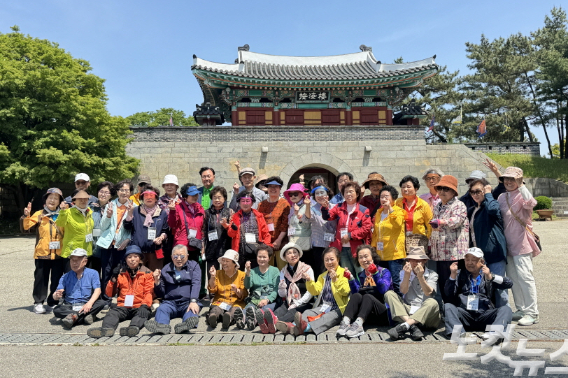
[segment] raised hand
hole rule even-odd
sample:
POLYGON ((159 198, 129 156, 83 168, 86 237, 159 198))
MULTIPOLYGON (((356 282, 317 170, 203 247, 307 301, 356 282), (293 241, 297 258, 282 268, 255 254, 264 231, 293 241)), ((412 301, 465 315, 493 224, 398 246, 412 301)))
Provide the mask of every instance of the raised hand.
POLYGON ((130 200, 126 202, 125 206, 128 212, 128 217, 132 217, 134 210, 134 206, 133 204, 130 200))
POLYGON ((414 272, 418 278, 423 277, 424 271, 424 269, 421 264, 417 264, 415 268, 414 267, 414 272))
POLYGON ((490 159, 486 159, 486 161, 482 163, 488 168, 498 177, 502 176, 501 175, 498 169, 496 164, 492 161, 490 159))
POLYGON ((64 201, 64 203, 63 201, 60 205, 60 210, 66 210, 70 208, 68 207, 70 207, 68 203, 64 201))
POLYGON ((455 279, 457 276, 458 268, 458 264, 459 263, 455 262, 450 265, 451 277, 455 279))
POLYGON ((485 187, 484 185, 484 190, 485 194, 488 194, 492 192, 492 188, 491 185, 486 185, 485 187))
POLYGON ((30 201, 25 209, 24 207, 24 215, 25 217, 29 217, 31 213, 31 208, 32 206, 30 201))
POLYGON ((107 218, 111 218, 113 214, 113 208, 112 203, 108 203, 106 207, 106 214, 107 218))
POLYGON ((161 270, 157 269, 152 273, 153 275, 154 281, 157 282, 160 280, 161 276, 161 270))
POLYGON ((406 262, 406 263, 403 267, 403 269, 405 273, 406 274, 410 274, 412 270, 412 268, 410 262, 406 262))
POLYGON ((337 278, 337 274, 335 270, 328 270, 328 275, 329 273, 330 279, 334 282, 335 282, 337 278))
POLYGON ((251 271, 251 263, 250 261, 246 261, 245 266, 245 272, 247 276, 249 276, 251 271))
POLYGON ((233 190, 235 194, 237 194, 239 190, 240 186, 236 181, 233 186, 233 190))
POLYGON ((486 265, 483 265, 482 269, 482 273, 484 274, 486 279, 489 280, 492 278, 490 270, 486 265))
POLYGON ((209 270, 209 274, 210 274, 212 279, 216 277, 216 271, 215 266, 211 266, 209 270))
POLYGON ((175 205, 175 200, 171 199, 170 199, 167 206, 170 211, 175 209, 176 203, 175 205))

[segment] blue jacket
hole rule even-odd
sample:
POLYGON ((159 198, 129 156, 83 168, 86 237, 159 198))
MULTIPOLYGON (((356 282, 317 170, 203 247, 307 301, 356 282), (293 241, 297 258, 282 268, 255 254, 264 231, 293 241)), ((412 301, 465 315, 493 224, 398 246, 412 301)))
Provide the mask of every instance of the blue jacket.
MULTIPOLYGON (((141 248, 143 253, 149 253, 161 248, 163 244, 158 246, 159 245, 154 244, 152 240, 148 240, 148 227, 144 226, 146 215, 141 206, 134 209, 132 221, 125 220, 123 224, 124 229, 131 232, 131 240, 130 245, 135 245, 141 248)), ((163 233, 167 233, 168 228, 167 217, 169 215, 158 207, 157 208, 152 217, 153 222, 151 226, 156 228, 156 237, 159 237, 163 233)))
MULTIPOLYGON (((365 293, 370 293, 377 297, 382 297, 389 290, 393 290, 393 285, 390 271, 388 269, 377 266, 378 270, 372 277, 374 281, 376 286, 374 286, 372 292, 368 291, 365 293)), ((368 290, 364 285, 366 279, 366 275, 365 271, 358 272, 358 279, 353 279, 349 280, 349 285, 351 289, 352 295, 361 291, 361 289, 368 290)))
POLYGON ((173 263, 167 264, 161 271, 161 276, 160 283, 154 286, 154 291, 157 298, 162 298, 165 300, 173 301, 177 304, 186 303, 193 299, 198 301, 201 283, 201 270, 197 262, 192 260, 188 260, 185 265, 181 267, 181 275, 179 280, 176 280, 176 276, 173 263))
MULTIPOLYGON (((485 199, 481 204, 479 209, 476 213, 472 224, 471 219, 476 206, 468 208, 468 218, 470 221, 470 227, 474 228, 476 246, 484 252, 484 258, 487 264, 495 263, 506 260, 507 252, 507 248, 506 239, 504 233, 504 226, 499 204, 492 194, 485 194, 485 199)), ((470 247, 474 247, 473 242, 470 237, 470 247)))
MULTIPOLYGON (((477 204, 469 192, 466 192, 463 196, 458 199, 463 202, 468 210, 468 214, 470 209, 478 205, 477 204)), ((506 190, 503 183, 499 183, 498 186, 493 189, 492 194, 495 199, 496 199, 500 196, 499 195, 505 192, 506 192, 506 190)))

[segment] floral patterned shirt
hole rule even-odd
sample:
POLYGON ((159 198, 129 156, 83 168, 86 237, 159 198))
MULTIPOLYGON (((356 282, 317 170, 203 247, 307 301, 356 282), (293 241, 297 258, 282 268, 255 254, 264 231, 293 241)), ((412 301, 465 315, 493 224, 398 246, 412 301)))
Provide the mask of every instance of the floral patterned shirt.
POLYGON ((454 198, 445 205, 440 201, 434 208, 433 215, 433 219, 438 219, 443 220, 447 223, 437 228, 433 228, 430 241, 431 249, 431 253, 430 258, 435 261, 452 261, 464 259, 465 254, 469 247, 469 221, 467 217, 467 209, 464 203, 456 198, 454 198))

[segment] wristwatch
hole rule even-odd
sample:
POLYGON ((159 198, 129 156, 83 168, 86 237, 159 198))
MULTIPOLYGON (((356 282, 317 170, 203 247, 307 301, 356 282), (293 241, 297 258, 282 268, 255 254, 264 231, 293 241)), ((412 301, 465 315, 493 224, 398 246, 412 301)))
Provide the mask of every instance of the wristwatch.
POLYGON ((491 282, 494 281, 495 277, 495 274, 493 273, 491 273, 491 281, 490 279, 491 282))
POLYGON ((191 303, 195 303, 198 301, 195 299, 191 299, 191 303))

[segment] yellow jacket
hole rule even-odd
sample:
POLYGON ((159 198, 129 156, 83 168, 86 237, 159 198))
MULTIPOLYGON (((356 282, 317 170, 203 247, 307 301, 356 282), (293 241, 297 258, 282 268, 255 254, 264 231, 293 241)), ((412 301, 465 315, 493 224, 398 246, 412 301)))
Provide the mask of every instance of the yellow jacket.
MULTIPOLYGON (((429 205, 426 201, 417 196, 417 201, 414 213, 413 214, 413 228, 412 232, 416 235, 424 235, 430 238, 432 231, 431 225, 429 223, 433 218, 433 214, 432 210, 429 205)), ((395 205, 403 209, 403 203, 404 198, 399 198, 395 201, 395 205)))
MULTIPOLYGON (((342 314, 343 314, 349 300, 349 296, 351 291, 348 280, 344 276, 344 268, 338 266, 336 270, 337 277, 335 282, 331 281, 331 289, 335 300, 342 314)), ((309 293, 315 296, 320 295, 323 289, 328 272, 326 271, 319 276, 317 281, 306 281, 306 287, 309 293)), ((319 301, 319 297, 316 303, 319 301)))
POLYGON ((139 206, 140 206, 140 193, 136 193, 136 194, 130 196, 129 199, 130 200, 132 201, 134 205, 139 206))
POLYGON ((36 227, 36 244, 34 254, 34 259, 48 259, 53 260, 61 257, 61 241, 63 237, 63 233, 61 229, 58 228, 52 219, 44 214, 43 210, 40 210, 29 216, 21 218, 23 229, 28 230, 31 228, 36 227), (49 246, 50 242, 55 242, 59 241, 59 249, 50 249, 49 246))
POLYGON ((373 229, 371 245, 377 247, 377 253, 382 261, 390 261, 405 258, 406 256, 405 243, 405 221, 406 211, 395 205, 392 212, 382 221, 381 220, 382 208, 378 209, 375 215, 374 231, 373 229), (382 242, 383 249, 381 250, 379 243, 382 242))

